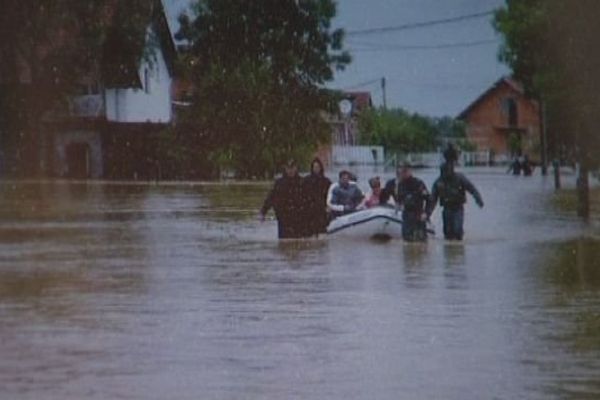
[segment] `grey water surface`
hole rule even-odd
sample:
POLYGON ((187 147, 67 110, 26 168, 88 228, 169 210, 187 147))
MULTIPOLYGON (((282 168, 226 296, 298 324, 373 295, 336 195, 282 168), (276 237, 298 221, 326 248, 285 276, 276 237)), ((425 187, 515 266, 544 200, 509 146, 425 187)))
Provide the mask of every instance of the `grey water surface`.
MULTIPOLYGON (((481 191, 487 205, 481 211, 470 200, 466 210, 466 240, 460 244, 443 242, 439 209, 432 219, 439 234, 424 245, 329 238, 277 242, 275 221, 259 222, 255 217, 269 184, 183 184, 173 185, 42 182, 5 182, 0 184, 0 399, 549 399, 600 399, 600 230, 597 221, 585 225, 571 213, 554 208, 552 182, 538 177, 516 178, 494 169, 464 170, 481 191)), ((427 170, 416 173, 431 185, 436 171, 427 170)), ((361 182, 377 171, 361 170, 361 182)))

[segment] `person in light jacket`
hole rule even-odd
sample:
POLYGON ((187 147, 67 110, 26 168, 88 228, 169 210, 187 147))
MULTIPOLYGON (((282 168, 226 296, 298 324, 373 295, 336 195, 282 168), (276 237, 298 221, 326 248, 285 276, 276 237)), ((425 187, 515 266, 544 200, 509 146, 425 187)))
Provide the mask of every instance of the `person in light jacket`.
POLYGON ((351 181, 352 174, 348 171, 344 170, 339 173, 339 181, 331 185, 327 197, 327 206, 330 212, 332 218, 347 214, 356 211, 364 198, 364 194, 355 182, 351 181))

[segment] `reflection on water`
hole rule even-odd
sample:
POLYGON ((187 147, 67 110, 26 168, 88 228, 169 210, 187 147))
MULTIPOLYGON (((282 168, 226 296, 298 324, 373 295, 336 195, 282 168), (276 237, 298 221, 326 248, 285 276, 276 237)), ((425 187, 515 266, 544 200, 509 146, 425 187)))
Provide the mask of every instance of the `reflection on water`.
MULTIPOLYGON (((483 211, 467 204, 465 243, 447 243, 437 236, 425 244, 404 244, 399 241, 375 242, 329 238, 277 242, 275 222, 259 223, 254 216, 269 186, 263 184, 223 185, 125 185, 46 183, 0 183, 0 399, 235 399, 239 398, 276 399, 412 399, 416 398, 479 399, 483 398, 588 399, 600 398, 600 243, 592 228, 584 226, 572 215, 552 209, 552 182, 514 178, 496 170, 467 171, 487 201, 483 211)), ((429 185, 436 176, 433 171, 418 172, 429 185)), ((438 209, 433 218, 439 232, 442 228, 438 209)))
POLYGON ((534 261, 533 272, 537 275, 535 283, 536 287, 527 303, 527 312, 532 314, 527 322, 530 346, 522 361, 547 375, 542 386, 547 393, 557 395, 561 398, 576 399, 600 398, 600 382, 598 375, 600 364, 600 241, 582 237, 576 240, 542 246, 539 250, 541 256, 534 261))
POLYGON ((582 238, 581 239, 567 242, 558 246, 552 246, 548 258, 556 262, 549 262, 549 267, 547 271, 547 281, 556 285, 560 285, 563 293, 582 291, 594 291, 600 289, 600 247, 597 240, 582 238))

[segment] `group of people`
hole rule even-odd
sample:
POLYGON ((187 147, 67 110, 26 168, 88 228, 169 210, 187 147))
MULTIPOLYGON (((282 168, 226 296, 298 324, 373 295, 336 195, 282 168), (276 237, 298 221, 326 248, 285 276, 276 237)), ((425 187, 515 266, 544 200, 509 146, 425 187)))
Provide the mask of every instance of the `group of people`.
POLYGON ((525 176, 531 176, 534 169, 534 165, 529 161, 528 155, 525 155, 521 157, 515 157, 510 164, 507 172, 511 173, 516 176, 521 175, 521 172, 525 176))
POLYGON ((443 209, 442 214, 444 237, 448 240, 463 240, 464 208, 467 192, 471 194, 480 208, 484 205, 481 195, 472 183, 463 175, 454 170, 456 159, 450 154, 440 168, 440 175, 434 183, 430 193, 424 182, 413 175, 410 165, 406 164, 399 166, 396 171, 396 177, 386 182, 383 188, 379 177, 369 179, 370 191, 365 195, 357 184, 354 175, 346 170, 339 172, 339 181, 332 184, 325 176, 322 163, 317 158, 312 162, 310 174, 304 178, 300 177, 296 164, 292 161, 286 165, 284 175, 276 181, 273 188, 265 200, 260 212, 262 221, 270 208, 274 209, 278 222, 279 238, 297 238, 313 236, 325 232, 330 219, 366 208, 382 205, 392 206, 402 210, 402 238, 407 241, 425 241, 427 237, 427 223, 438 202, 443 209))
POLYGON ((305 177, 301 177, 296 162, 292 159, 285 165, 283 177, 277 179, 272 189, 266 198, 260 211, 260 216, 263 221, 269 209, 273 208, 278 222, 278 235, 280 239, 289 238, 300 238, 313 236, 326 232, 329 218, 325 204, 331 182, 324 174, 323 163, 316 157, 311 164, 311 172, 305 177))

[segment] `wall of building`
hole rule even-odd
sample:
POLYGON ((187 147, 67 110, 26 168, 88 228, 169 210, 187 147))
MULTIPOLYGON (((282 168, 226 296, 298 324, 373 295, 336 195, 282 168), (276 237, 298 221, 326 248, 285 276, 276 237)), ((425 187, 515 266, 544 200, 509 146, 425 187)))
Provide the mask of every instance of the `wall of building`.
POLYGON ((160 163, 160 134, 165 127, 159 124, 108 124, 103 132, 102 138, 104 171, 104 178, 126 180, 156 180, 161 178, 160 163))
POLYGON ((477 151, 492 151, 499 156, 510 156, 510 150, 508 144, 508 138, 512 128, 509 124, 508 115, 503 106, 503 99, 512 98, 516 100, 518 118, 516 128, 522 131, 522 152, 532 155, 534 159, 538 157, 539 149, 539 117, 537 103, 530 100, 507 84, 502 84, 472 109, 466 118, 468 139, 477 146, 477 151))
POLYGON ((81 171, 71 171, 68 161, 67 150, 70 145, 76 144, 87 145, 89 149, 89 169, 87 178, 97 179, 103 177, 103 165, 102 142, 100 132, 91 130, 69 130, 55 133, 53 147, 54 155, 53 172, 56 177, 72 177, 81 173, 81 171))
POLYGON ((154 53, 149 60, 142 61, 138 71, 143 88, 139 89, 124 88, 120 89, 107 89, 105 95, 107 120, 110 122, 139 123, 149 122, 154 123, 169 123, 172 117, 171 96, 171 88, 172 80, 167 67, 163 53, 159 48, 149 51, 154 53))

